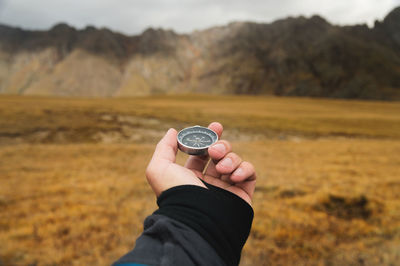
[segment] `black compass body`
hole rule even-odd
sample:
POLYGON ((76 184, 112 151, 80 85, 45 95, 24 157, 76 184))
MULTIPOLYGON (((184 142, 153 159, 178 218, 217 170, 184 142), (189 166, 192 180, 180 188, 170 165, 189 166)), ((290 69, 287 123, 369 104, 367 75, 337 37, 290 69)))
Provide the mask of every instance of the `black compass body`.
POLYGON ((208 155, 208 148, 217 141, 218 141, 218 137, 217 133, 210 129, 205 127, 199 126, 194 126, 183 129, 179 132, 177 136, 178 146, 180 150, 188 154, 193 155, 208 155))

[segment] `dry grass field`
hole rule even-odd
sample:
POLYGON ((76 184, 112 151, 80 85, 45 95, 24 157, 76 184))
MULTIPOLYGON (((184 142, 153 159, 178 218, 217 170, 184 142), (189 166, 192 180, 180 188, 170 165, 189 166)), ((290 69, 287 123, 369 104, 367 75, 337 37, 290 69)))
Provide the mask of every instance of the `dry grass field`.
MULTIPOLYGON (((141 233, 143 219, 156 209, 155 198, 145 180, 144 171, 157 141, 169 127, 179 128, 195 124, 206 125, 212 121, 220 121, 226 127, 223 137, 231 141, 236 152, 256 166, 258 180, 254 200, 255 217, 251 234, 243 252, 241 265, 398 265, 400 258, 400 103, 241 96, 210 96, 186 95, 115 99, 75 99, 5 96, 0 96, 0 265, 108 265, 133 247, 136 237, 141 233)), ((180 153, 178 161, 183 163, 186 157, 180 153)))

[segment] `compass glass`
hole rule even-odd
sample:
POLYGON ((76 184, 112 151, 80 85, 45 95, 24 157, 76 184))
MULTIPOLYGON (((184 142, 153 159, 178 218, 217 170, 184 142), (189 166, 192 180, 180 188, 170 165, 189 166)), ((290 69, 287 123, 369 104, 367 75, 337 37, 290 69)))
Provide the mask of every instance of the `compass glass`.
POLYGON ((186 128, 179 132, 177 137, 178 139, 178 147, 183 151, 190 154, 207 154, 207 148, 218 140, 218 136, 215 132, 210 129, 204 127, 198 126, 186 128))
POLYGON ((185 145, 191 147, 195 147, 199 148, 206 147, 212 144, 212 140, 210 136, 203 134, 195 133, 191 133, 183 137, 181 142, 185 145))

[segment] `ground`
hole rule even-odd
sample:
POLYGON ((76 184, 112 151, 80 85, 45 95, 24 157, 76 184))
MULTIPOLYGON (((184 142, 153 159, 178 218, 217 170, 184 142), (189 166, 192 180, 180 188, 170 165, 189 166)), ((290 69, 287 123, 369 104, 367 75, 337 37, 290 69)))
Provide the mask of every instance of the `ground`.
MULTIPOLYGON (((186 95, 112 99, 75 99, 5 96, 0 97, 0 265, 108 265, 133 247, 136 237, 141 233, 143 219, 156 209, 155 198, 146 182, 144 171, 157 141, 169 127, 181 128, 196 124, 205 125, 213 121, 220 121, 225 127, 224 137, 232 142, 234 150, 255 165, 258 178, 253 204, 255 216, 251 233, 242 255, 241 265, 396 265, 400 259, 400 103, 266 97, 186 95)), ((178 162, 184 162, 186 156, 179 152, 178 162)))

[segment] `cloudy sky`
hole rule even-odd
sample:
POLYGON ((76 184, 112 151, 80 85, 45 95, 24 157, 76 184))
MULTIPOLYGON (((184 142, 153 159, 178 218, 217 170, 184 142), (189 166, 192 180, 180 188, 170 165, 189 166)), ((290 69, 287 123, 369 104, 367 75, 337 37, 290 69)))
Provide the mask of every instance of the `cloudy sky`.
POLYGON ((65 22, 77 28, 82 28, 88 25, 99 27, 105 27, 128 34, 138 34, 148 27, 157 27, 172 29, 181 33, 206 28, 212 26, 225 24, 232 21, 244 21, 271 22, 277 19, 291 16, 320 14, 333 24, 345 24, 366 23, 372 26, 375 19, 381 20, 393 8, 400 5, 400 0, 180 0, 49 0, 0 0, 0 23, 31 29, 46 29, 59 22, 65 22))

